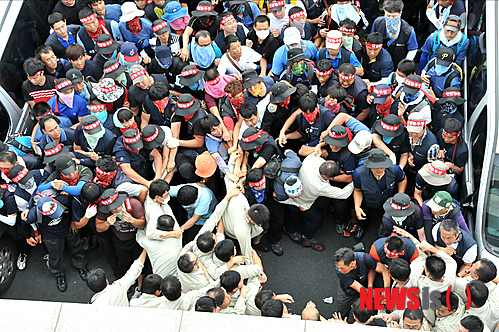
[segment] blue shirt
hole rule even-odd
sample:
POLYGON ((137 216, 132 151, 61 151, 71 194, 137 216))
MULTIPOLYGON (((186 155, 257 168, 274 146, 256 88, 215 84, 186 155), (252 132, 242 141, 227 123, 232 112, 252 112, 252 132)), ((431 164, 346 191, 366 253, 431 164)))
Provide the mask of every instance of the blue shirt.
MULTIPOLYGON (((124 39, 129 42, 136 44, 140 41, 146 39, 148 40, 155 37, 152 30, 152 23, 146 19, 140 17, 140 20, 142 27, 141 31, 136 35, 130 31, 127 27, 127 22, 119 22, 119 29, 124 39)), ((144 47, 148 46, 145 43, 144 47)))
MULTIPOLYGON (((398 183, 404 180, 405 178, 405 174, 401 167, 398 165, 394 165, 395 177, 395 181, 398 183)), ((352 178, 354 186, 357 189, 361 189, 361 181, 362 183, 360 176, 357 171, 358 170, 354 170, 352 174, 352 178)), ((386 177, 384 176, 378 181, 378 185, 381 191, 383 191, 387 189, 386 181, 386 177)))
MULTIPOLYGON (((209 188, 205 187, 199 187, 195 184, 192 183, 188 185, 192 185, 198 189, 198 196, 196 200, 193 204, 186 206, 182 205, 187 212, 189 220, 195 214, 202 217, 194 224, 196 225, 204 225, 205 221, 210 217, 215 208, 218 203, 213 192, 209 188)), ((181 188, 188 184, 179 185, 170 187, 169 194, 173 197, 177 197, 178 192, 181 188)))
MULTIPOLYGON (((60 122, 59 124, 60 128, 68 128, 72 126, 73 124, 69 118, 65 116, 55 116, 60 122)), ((39 142, 42 136, 44 135, 41 130, 41 126, 40 128, 39 126, 35 134, 35 138, 34 140, 35 142, 39 142)))
MULTIPOLYGON (((422 51, 420 63, 420 72, 425 67, 428 62, 436 56, 436 52, 433 51, 435 42, 435 39, 437 39, 437 42, 440 42, 440 47, 445 47, 438 38, 439 38, 438 34, 439 34, 441 30, 437 30, 430 35, 426 40, 422 48, 421 49, 422 51)), ((457 50, 457 46, 461 43, 459 42, 456 44, 449 47, 457 53, 455 57, 455 62, 459 64, 465 59, 470 43, 470 41, 467 36, 463 35, 464 41, 458 53, 457 50)))
MULTIPOLYGON (((428 69, 430 62, 425 66, 424 70, 426 74, 430 76, 430 85, 437 98, 441 98, 443 91, 446 87, 445 88, 445 83, 449 75, 453 72, 452 68, 442 75, 438 75, 436 72, 436 66, 430 69, 428 69)), ((458 75, 452 79, 450 83, 450 87, 461 88, 461 83, 458 75)))
MULTIPOLYGON (((326 59, 328 59, 331 61, 332 65, 335 70, 339 68, 339 62, 342 56, 341 50, 335 58, 336 59, 332 59, 327 50, 326 48, 325 51, 326 59)), ((353 65, 355 66, 353 67, 362 67, 362 65, 353 52, 351 52, 349 63, 353 65)), ((319 59, 319 50, 316 54, 317 59, 319 59)))
POLYGON ((218 151, 219 147, 222 142, 217 141, 217 140, 210 136, 206 135, 205 136, 205 145, 210 154, 218 153, 218 151))
MULTIPOLYGON (((276 76, 280 76, 286 67, 286 64, 288 60, 288 50, 286 45, 282 45, 282 46, 278 48, 274 55, 272 67, 272 71, 276 76)), ((310 41, 306 40, 302 42, 305 42, 306 48, 304 54, 309 56, 309 60, 315 61, 317 54, 317 47, 310 41)), ((360 67, 360 62, 359 65, 360 67)))
POLYGON ((105 19, 112 20, 118 22, 119 22, 120 18, 122 14, 121 9, 121 5, 117 4, 108 4, 110 5, 105 5, 106 11, 105 19))
POLYGON ((78 118, 88 115, 87 103, 84 98, 76 94, 74 96, 73 102, 73 106, 74 107, 70 108, 66 105, 62 103, 56 94, 47 102, 55 114, 58 111, 60 115, 68 117, 73 124, 79 123, 78 118))
MULTIPOLYGON (((241 19, 239 16, 235 15, 234 16, 237 22, 239 23, 239 22, 243 23, 245 27, 251 30, 253 27, 254 20, 257 16, 262 14, 258 5, 253 2, 249 1, 246 3, 248 3, 252 12, 252 14, 248 13, 246 13, 246 8, 243 4, 243 16, 241 19)), ((226 7, 225 11, 229 10, 226 7)))
POLYGON ((366 125, 354 118, 352 118, 347 121, 346 126, 347 127, 351 130, 351 132, 355 135, 359 132, 363 130, 367 130, 368 132, 372 132, 371 131, 366 125))
POLYGON ((71 32, 68 29, 68 41, 67 41, 60 37, 56 34, 58 39, 64 48, 66 48, 70 45, 74 44, 75 43, 75 39, 71 32))

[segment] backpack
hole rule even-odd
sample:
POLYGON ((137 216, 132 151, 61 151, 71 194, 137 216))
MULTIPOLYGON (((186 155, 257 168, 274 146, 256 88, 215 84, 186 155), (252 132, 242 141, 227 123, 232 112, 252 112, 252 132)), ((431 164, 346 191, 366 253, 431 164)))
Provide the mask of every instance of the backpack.
POLYGON ((17 155, 21 156, 22 155, 35 153, 31 145, 31 140, 30 136, 24 136, 19 133, 16 133, 11 135, 7 138, 5 142, 8 146, 12 148, 17 155))
MULTIPOLYGON (((439 30, 437 30, 436 32, 435 30, 433 44, 432 53, 436 54, 436 53, 441 46, 441 42, 439 36, 439 30)), ((466 35, 463 33, 461 38, 456 47, 455 57, 456 56, 457 57, 467 39, 465 39, 466 35)))
MULTIPOLYGON (((463 74, 462 70, 460 66, 453 62, 452 65, 452 72, 447 78, 445 82, 444 89, 448 87, 450 87, 450 85, 453 79, 457 77, 462 81, 463 79, 463 74)), ((428 69, 429 70, 436 66, 436 58, 434 58, 430 61, 428 69)))
POLYGON ((277 181, 279 184, 284 185, 284 181, 280 177, 281 172, 298 173, 301 168, 290 168, 281 166, 282 159, 279 155, 275 154, 267 162, 263 168, 264 174, 266 178, 277 181))

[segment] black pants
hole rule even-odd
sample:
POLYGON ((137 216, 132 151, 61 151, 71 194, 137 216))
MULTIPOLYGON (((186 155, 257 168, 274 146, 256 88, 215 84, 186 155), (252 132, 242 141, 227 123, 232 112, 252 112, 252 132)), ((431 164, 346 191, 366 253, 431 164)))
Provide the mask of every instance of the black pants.
POLYGON ((31 227, 27 223, 23 221, 18 217, 15 224, 12 226, 5 225, 5 233, 15 241, 16 241, 19 254, 27 254, 29 250, 29 246, 26 239, 32 236, 31 233, 31 227))
POLYGON ((285 208, 283 204, 279 203, 275 199, 271 199, 267 201, 267 206, 270 212, 270 216, 268 234, 269 243, 273 244, 277 243, 281 240, 282 234, 282 228, 284 223, 285 213, 285 208))
POLYGON ((433 219, 423 219, 424 229, 425 234, 427 242, 433 245, 434 243, 432 231, 434 225, 433 223, 433 219))
POLYGON ((88 263, 81 245, 81 241, 78 233, 74 234, 70 229, 67 234, 56 238, 44 239, 43 234, 42 235, 42 240, 46 247, 49 254, 49 268, 51 272, 57 276, 65 275, 62 267, 65 245, 69 247, 72 257, 73 266, 77 268, 84 268, 88 263))
POLYGON ((300 224, 302 223, 303 216, 302 212, 298 207, 291 205, 284 205, 285 215, 284 226, 287 232, 290 233, 294 233, 298 232, 300 228, 300 224))
POLYGON ((116 253, 117 261, 117 266, 119 275, 118 279, 119 278, 123 277, 130 267, 134 261, 139 256, 142 251, 142 249, 138 243, 136 242, 135 237, 129 240, 121 240, 112 232, 111 241, 116 253))
POLYGON ((359 220, 356 216, 357 222, 358 220, 358 225, 364 228, 364 232, 368 227, 370 225, 376 225, 380 223, 385 212, 382 208, 380 209, 368 208, 361 205, 362 210, 363 210, 366 215, 366 219, 364 220, 359 220))
POLYGON ((336 312, 340 312, 342 317, 343 318, 348 317, 348 321, 350 322, 350 317, 349 317, 351 309, 351 306, 354 301, 360 297, 359 293, 355 291, 352 288, 352 292, 348 293, 348 294, 343 290, 341 286, 339 287, 338 288, 338 295, 336 299, 336 312))
POLYGON ((184 245, 194 240, 199 231, 202 227, 202 225, 193 225, 193 226, 183 232, 182 236, 182 240, 183 244, 184 245))
POLYGON ((118 259, 113 243, 111 239, 113 237, 112 230, 113 229, 109 229, 104 232, 97 232, 97 236, 99 243, 100 247, 103 251, 105 258, 111 267, 113 271, 115 276, 118 278, 121 273, 118 267, 118 259))
POLYGON ((330 203, 334 210, 334 219, 336 223, 341 225, 350 220, 351 215, 350 208, 349 200, 347 199, 331 199, 331 203, 330 203))

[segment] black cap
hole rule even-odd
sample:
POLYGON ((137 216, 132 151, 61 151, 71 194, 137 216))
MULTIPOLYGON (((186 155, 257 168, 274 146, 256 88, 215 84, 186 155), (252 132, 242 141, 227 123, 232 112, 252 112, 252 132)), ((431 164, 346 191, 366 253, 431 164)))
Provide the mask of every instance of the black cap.
POLYGON ((392 166, 393 165, 392 161, 391 161, 383 150, 378 148, 374 148, 369 151, 368 158, 364 161, 364 165, 368 168, 388 168, 392 166))
POLYGON ((83 82, 83 77, 81 73, 78 69, 72 68, 66 72, 66 78, 68 78, 73 84, 83 82))
POLYGON ((23 166, 18 164, 11 168, 9 172, 9 177, 13 182, 18 183, 25 185, 33 176, 26 167, 23 166))
POLYGON ((275 104, 284 102, 284 100, 296 91, 296 87, 294 87, 290 88, 285 82, 279 82, 275 84, 274 84, 271 90, 272 93, 270 98, 270 102, 275 104))
POLYGON ((252 85, 258 82, 263 82, 263 77, 259 76, 258 73, 254 70, 248 70, 244 72, 243 71, 242 77, 243 85, 243 89, 247 89, 248 88, 252 85))
POLYGON ((152 27, 153 32, 158 35, 162 35, 163 33, 171 31, 166 21, 162 19, 158 19, 153 22, 152 27))
POLYGON ((119 63, 117 59, 113 59, 108 61, 104 63, 103 69, 104 73, 104 78, 110 78, 115 79, 126 70, 126 66, 119 63))
POLYGON ((165 139, 165 134, 164 130, 160 127, 156 125, 153 125, 149 124, 142 129, 142 135, 143 143, 146 149, 152 149, 160 147, 165 139))
POLYGON ((138 151, 142 149, 143 148, 143 144, 140 132, 138 130, 134 129, 127 129, 123 134, 123 143, 129 148, 133 151, 138 151))
POLYGON ((66 176, 76 171, 77 169, 75 161, 69 156, 69 155, 65 154, 58 157, 55 162, 56 169, 64 175, 66 176))
POLYGON ((111 54, 116 50, 119 48, 118 42, 117 44, 110 35, 106 34, 102 34, 97 37, 97 40, 95 44, 95 48, 94 48, 97 54, 111 54))
POLYGON ((403 217, 408 216, 413 214, 416 209, 415 205, 407 194, 403 193, 398 193, 389 199, 383 204, 383 208, 387 214, 393 217, 403 217))
POLYGON ((422 78, 417 75, 408 75, 404 81, 403 91, 413 95, 420 91, 422 87, 422 78))
POLYGON ((325 143, 330 145, 340 147, 345 147, 349 145, 350 139, 349 139, 347 130, 344 126, 340 125, 334 125, 330 130, 327 136, 324 137, 323 140, 325 143))
POLYGON ((98 118, 94 115, 88 115, 83 117, 82 122, 82 128, 87 134, 91 135, 99 132, 102 130, 104 130, 98 118))
POLYGON ((436 55, 436 64, 448 67, 454 62, 454 59, 455 53, 451 48, 443 47, 444 48, 439 48, 436 55))
POLYGON ((301 49, 302 48, 294 48, 290 50, 289 50, 287 55, 288 59, 286 66, 290 66, 297 61, 302 60, 308 59, 310 57, 307 55, 305 55, 301 49))
POLYGON ((66 92, 71 89, 75 87, 74 86, 71 81, 67 78, 59 78, 55 83, 55 87, 56 91, 61 92, 66 92))
POLYGON ((192 65, 187 65, 182 69, 180 78, 179 83, 185 86, 189 86, 199 81, 204 75, 205 71, 199 70, 196 66, 192 65))
POLYGON ((47 144, 44 148, 44 156, 45 156, 43 161, 45 164, 50 163, 56 160, 59 156, 67 154, 70 152, 69 149, 62 144, 57 142, 52 142, 47 144))
POLYGON ((101 195, 101 202, 99 205, 99 211, 103 213, 108 213, 112 210, 116 209, 121 206, 127 197, 126 193, 121 193, 117 192, 115 188, 111 188, 104 190, 104 191, 101 195))
POLYGON ((398 137, 404 131, 404 127, 401 122, 398 116, 394 114, 389 114, 384 118, 377 120, 373 126, 373 129, 379 134, 386 137, 398 137))
POLYGON ((175 161, 179 172, 182 177, 189 182, 195 182, 197 178, 197 176, 195 173, 195 161, 189 156, 182 154, 176 156, 176 160, 175 161))
POLYGON ((191 94, 181 94, 178 98, 177 103, 174 108, 175 114, 181 116, 188 116, 192 114, 198 110, 200 106, 200 104, 198 100, 194 98, 191 94))

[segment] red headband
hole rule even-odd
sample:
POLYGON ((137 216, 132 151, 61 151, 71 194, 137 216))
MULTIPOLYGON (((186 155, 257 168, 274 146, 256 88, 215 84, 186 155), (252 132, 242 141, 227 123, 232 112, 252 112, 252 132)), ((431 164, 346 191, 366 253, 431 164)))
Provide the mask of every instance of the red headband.
POLYGON ((97 19, 97 14, 95 13, 92 14, 86 17, 80 19, 80 21, 83 25, 83 23, 87 23, 95 19, 96 17, 97 19))
POLYGON ((340 44, 342 41, 342 37, 338 38, 333 38, 326 36, 326 43, 340 44))
POLYGON ((319 76, 323 77, 326 76, 330 75, 333 71, 333 68, 332 68, 328 70, 323 72, 324 71, 321 71, 317 69, 315 69, 316 75, 319 76))
POLYGON ((390 125, 385 123, 382 118, 382 121, 381 119, 380 123, 382 127, 382 128, 388 131, 392 131, 392 132, 396 131, 400 128, 400 124, 398 125, 390 125))
POLYGON ((407 78, 406 78, 404 82, 404 86, 405 85, 419 89, 421 89, 422 85, 422 83, 420 82, 416 82, 411 80, 407 78))
POLYGON ((388 250, 387 245, 387 243, 385 243, 384 248, 385 253, 392 256, 403 256, 405 254, 405 250, 404 250, 400 253, 388 250))
POLYGON ((223 25, 233 20, 235 20, 234 16, 233 15, 229 15, 225 17, 221 20, 220 25, 223 25))
POLYGON ((264 174, 262 178, 260 181, 256 182, 248 182, 248 184, 252 187, 258 187, 264 185, 266 182, 266 178, 264 174))
POLYGON ((247 137, 242 137, 243 142, 247 143, 252 142, 259 138, 263 132, 263 130, 259 130, 258 132, 254 134, 247 137))
POLYGON ((177 102, 177 107, 182 109, 186 109, 190 107, 194 104, 195 99, 191 100, 190 102, 184 103, 177 102))
POLYGON ((210 81, 207 82, 211 85, 215 85, 219 83, 221 79, 220 75, 218 76, 214 79, 210 81))
POLYGON ((181 76, 184 77, 190 76, 199 73, 199 69, 195 68, 197 69, 192 69, 186 70, 181 72, 181 76))
POLYGON ((43 70, 41 70, 39 71, 33 75, 29 77, 35 77, 40 76, 43 72, 43 70))
POLYGON ((343 134, 339 134, 339 135, 334 132, 331 130, 330 129, 329 136, 330 137, 334 139, 340 139, 346 137, 348 133, 346 132, 343 134))
POLYGON ((446 98, 453 97, 461 97, 461 95, 460 91, 445 91, 447 92, 443 92, 442 97, 446 98))
POLYGON ((52 111, 50 110, 45 113, 41 115, 36 117, 37 121, 38 120, 42 117, 46 115, 52 114, 52 111))
POLYGON ((19 171, 17 176, 12 179, 12 181, 17 183, 18 182, 21 180, 28 174, 29 170, 25 167, 24 166, 20 173, 19 171))
POLYGON ((147 142, 151 142, 158 137, 159 133, 158 127, 155 126, 155 132, 149 137, 144 137, 144 140, 147 142))
POLYGON ((277 8, 279 7, 283 7, 285 5, 284 1, 280 0, 282 1, 278 1, 270 2, 269 5, 269 9, 277 8))
POLYGON ((102 176, 109 176, 113 175, 114 172, 117 172, 115 171, 108 172, 104 171, 98 167, 96 167, 96 173, 102 176))
POLYGON ((459 132, 455 132, 449 133, 444 130, 446 129, 441 129, 443 130, 443 134, 447 136, 456 136, 460 133, 459 132))
POLYGON ((120 64, 121 63, 117 62, 116 63, 106 68, 104 68, 104 73, 110 73, 114 71, 119 68, 120 64))
POLYGON ((160 30, 164 28, 165 28, 169 27, 167 26, 167 22, 166 21, 162 21, 162 22, 152 27, 153 32, 155 32, 155 33, 160 30))
POLYGON ((290 18, 291 20, 306 16, 305 11, 301 10, 302 11, 299 11, 289 16, 289 20, 290 18))
POLYGON ((123 141, 128 144, 132 144, 135 143, 139 141, 141 137, 141 133, 140 132, 135 136, 130 138, 126 138, 128 137, 123 136, 123 141))
POLYGON ((53 148, 48 150, 44 150, 45 155, 47 156, 51 156, 56 154, 62 150, 63 144, 59 144, 53 148))
POLYGON ((64 81, 60 83, 55 86, 56 90, 60 90, 68 86, 72 85, 72 82, 68 79, 64 80, 64 81))
POLYGON ((424 127, 426 125, 426 121, 424 120, 410 120, 410 118, 407 122, 407 126, 420 127, 424 127))
POLYGON ((367 47, 375 49, 378 49, 382 48, 383 44, 376 44, 368 43, 367 41, 366 45, 367 47))
POLYGON ((100 126, 101 124, 99 120, 97 119, 96 121, 90 124, 86 125, 82 125, 82 128, 85 130, 91 130, 96 128, 100 126))
POLYGON ((113 85, 107 88, 102 86, 99 87, 100 91, 104 93, 108 93, 116 91, 117 87, 116 84, 113 84, 113 85))
POLYGON ((144 69, 142 69, 136 72, 131 74, 130 76, 132 80, 134 80, 139 77, 145 74, 146 72, 146 70, 144 69))
POLYGON ((46 212, 40 210, 41 214, 47 216, 52 214, 56 211, 57 207, 57 204, 55 200, 51 197, 49 198, 52 200, 53 204, 52 208, 48 211, 44 211, 46 212))
POLYGON ((351 75, 345 75, 340 72, 338 72, 338 76, 343 79, 347 80, 354 79, 356 75, 355 73, 351 75))
POLYGON ((390 206, 395 210, 405 210, 409 208, 411 204, 410 202, 408 205, 404 206, 399 205, 393 202, 393 199, 391 199, 391 201, 390 206))
POLYGON ((89 105, 89 110, 92 111, 96 112, 98 111, 102 111, 106 109, 106 105, 104 104, 98 104, 94 105, 89 105))
POLYGON ((104 48, 112 45, 114 41, 112 40, 114 39, 110 39, 110 40, 103 42, 97 42, 97 46, 100 48, 104 48))
POLYGON ((382 96, 387 96, 391 94, 391 89, 379 89, 375 87, 374 86, 373 92, 374 94, 382 96))
POLYGON ((345 27, 341 26, 338 30, 342 32, 351 33, 355 33, 356 31, 356 29, 355 28, 351 29, 349 29, 345 27))
POLYGON ((204 11, 208 12, 213 11, 213 7, 211 6, 198 5, 196 8, 196 11, 204 11))
POLYGON ((118 192, 116 192, 116 193, 107 199, 106 200, 102 200, 101 203, 104 205, 109 205, 113 203, 118 197, 118 192))
POLYGON ((437 175, 442 176, 446 174, 447 170, 441 170, 436 168, 430 163, 428 167, 429 171, 434 174, 437 175))

